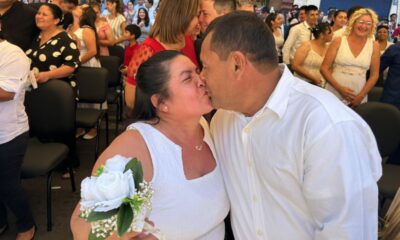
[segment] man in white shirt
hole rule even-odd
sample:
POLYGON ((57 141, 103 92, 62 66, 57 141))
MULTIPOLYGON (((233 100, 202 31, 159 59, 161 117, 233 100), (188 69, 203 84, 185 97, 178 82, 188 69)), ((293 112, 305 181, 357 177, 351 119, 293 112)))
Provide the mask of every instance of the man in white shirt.
POLYGON ((243 240, 252 239, 294 239, 298 240, 321 239, 341 239, 368 240, 377 239, 378 223, 378 191, 376 183, 381 175, 381 161, 374 136, 366 123, 354 112, 339 101, 329 92, 295 78, 285 65, 279 65, 273 36, 263 21, 253 14, 242 12, 233 12, 217 19, 208 27, 202 47, 201 56, 203 63, 203 69, 200 75, 204 80, 213 105, 218 110, 211 122, 211 129, 216 149, 217 158, 221 167, 231 205, 231 220, 235 239, 243 240))
POLYGON ((287 39, 284 45, 282 50, 283 56, 283 62, 286 64, 290 64, 294 57, 295 53, 297 49, 303 42, 311 40, 311 28, 315 27, 317 23, 318 19, 318 8, 313 5, 309 5, 306 9, 306 20, 303 22, 298 24, 291 28, 287 39))

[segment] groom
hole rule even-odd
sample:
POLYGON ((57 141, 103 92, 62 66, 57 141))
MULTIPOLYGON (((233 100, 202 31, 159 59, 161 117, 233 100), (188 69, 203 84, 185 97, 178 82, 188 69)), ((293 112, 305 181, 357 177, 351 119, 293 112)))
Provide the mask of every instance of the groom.
POLYGON ((233 12, 218 19, 208 27, 202 47, 201 57, 204 67, 200 76, 205 80, 213 106, 220 109, 213 118, 211 128, 231 204, 231 220, 235 238, 240 240, 251 239, 377 239, 378 223, 378 191, 376 183, 381 175, 381 160, 373 134, 367 124, 349 108, 344 105, 328 92, 294 77, 285 65, 279 65, 273 36, 265 24, 255 14, 244 12, 233 12))

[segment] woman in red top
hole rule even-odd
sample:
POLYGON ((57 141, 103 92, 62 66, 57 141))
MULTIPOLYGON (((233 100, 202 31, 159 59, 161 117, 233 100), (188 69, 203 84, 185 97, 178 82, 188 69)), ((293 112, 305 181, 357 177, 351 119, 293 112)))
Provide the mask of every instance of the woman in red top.
POLYGON ((140 65, 153 55, 158 52, 165 50, 176 50, 180 51, 190 58, 196 66, 199 66, 197 61, 194 47, 194 43, 190 35, 198 23, 199 7, 199 0, 169 0, 161 3, 157 13, 155 22, 149 34, 149 37, 144 41, 133 55, 128 68, 127 80, 125 86, 125 101, 128 107, 132 109, 134 104, 135 90, 135 75, 140 65))

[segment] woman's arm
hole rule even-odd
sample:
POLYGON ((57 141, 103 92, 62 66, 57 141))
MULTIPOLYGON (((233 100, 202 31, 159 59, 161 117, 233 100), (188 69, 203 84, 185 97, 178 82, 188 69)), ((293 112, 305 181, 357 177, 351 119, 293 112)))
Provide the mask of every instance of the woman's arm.
POLYGON ((359 105, 364 98, 375 85, 379 77, 380 57, 380 48, 378 43, 377 42, 373 42, 373 52, 371 57, 370 70, 370 74, 369 78, 364 86, 358 95, 352 100, 351 105, 353 107, 355 107, 359 105))
POLYGON ((104 27, 104 31, 106 35, 106 39, 100 40, 99 38, 99 44, 102 46, 107 46, 105 47, 112 46, 116 43, 114 43, 114 38, 111 27, 109 25, 107 22, 104 22, 102 27, 104 27))
POLYGON ((337 52, 340 46, 341 42, 341 38, 335 38, 332 42, 328 49, 320 69, 322 75, 326 80, 329 83, 342 95, 344 99, 348 100, 352 100, 355 96, 352 89, 347 88, 340 85, 334 78, 332 74, 332 69, 334 61, 337 55, 337 52))
POLYGON ((296 51, 294 58, 292 62, 292 67, 295 72, 301 76, 306 78, 310 80, 314 83, 318 85, 322 82, 319 76, 315 76, 312 74, 305 68, 302 65, 308 54, 311 49, 311 43, 309 42, 304 42, 296 51))
MULTIPOLYGON (((139 132, 135 130, 128 130, 116 138, 106 150, 101 154, 99 158, 96 162, 94 166, 92 171, 92 175, 94 175, 97 169, 102 165, 104 165, 107 160, 108 159, 118 154, 127 157, 137 157, 141 161, 144 175, 144 179, 149 182, 153 176, 153 168, 151 158, 146 144, 139 132)), ((87 240, 91 229, 90 224, 83 219, 79 217, 80 211, 80 204, 78 203, 71 217, 70 224, 71 229, 73 234, 74 240, 87 240)), ((132 232, 125 234, 123 238, 118 238, 115 234, 107 239, 130 239, 133 237, 138 235, 138 233, 132 232)))
POLYGON ((81 57, 81 63, 83 64, 90 60, 92 58, 96 56, 97 52, 97 46, 95 34, 94 30, 88 27, 84 27, 86 28, 83 28, 83 41, 85 44, 87 49, 87 53, 81 57))
POLYGON ((55 79, 64 78, 70 76, 75 70, 75 68, 70 66, 64 65, 61 66, 53 70, 41 72, 35 75, 37 82, 42 83, 44 83, 51 79, 55 79))

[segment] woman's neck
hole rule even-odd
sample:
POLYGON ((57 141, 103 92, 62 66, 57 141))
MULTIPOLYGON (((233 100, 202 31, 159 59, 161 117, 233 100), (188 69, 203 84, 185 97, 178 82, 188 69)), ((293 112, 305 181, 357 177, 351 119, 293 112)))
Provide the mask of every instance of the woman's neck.
POLYGON ((183 49, 185 46, 185 37, 186 36, 182 35, 178 37, 179 41, 176 43, 165 43, 161 42, 159 36, 156 36, 155 39, 159 42, 168 50, 175 50, 179 51, 183 49))
POLYGON ((315 44, 316 45, 322 47, 324 47, 326 45, 326 41, 324 39, 320 38, 312 40, 315 44))
POLYGON ((155 125, 157 129, 164 133, 168 138, 177 143, 191 142, 194 140, 198 140, 203 138, 203 131, 200 124, 200 117, 196 119, 184 120, 178 120, 166 117, 162 117, 159 123, 155 125))
POLYGON ((334 32, 341 29, 342 27, 337 25, 333 25, 332 28, 333 33, 334 32))
POLYGON ((55 33, 59 31, 59 28, 57 27, 52 27, 52 28, 44 30, 41 31, 42 38, 43 37, 50 37, 54 35, 55 33))

